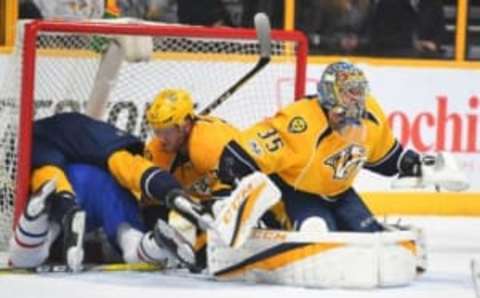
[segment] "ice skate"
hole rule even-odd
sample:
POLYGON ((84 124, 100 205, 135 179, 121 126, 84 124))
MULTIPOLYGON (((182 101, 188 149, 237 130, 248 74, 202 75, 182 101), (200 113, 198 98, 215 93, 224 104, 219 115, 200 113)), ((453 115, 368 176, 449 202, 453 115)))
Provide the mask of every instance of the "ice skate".
POLYGON ((159 219, 156 224, 153 231, 154 238, 157 244, 161 247, 165 248, 173 258, 177 260, 184 265, 190 269, 195 270, 196 266, 195 253, 193 248, 191 245, 178 231, 161 219, 159 219))

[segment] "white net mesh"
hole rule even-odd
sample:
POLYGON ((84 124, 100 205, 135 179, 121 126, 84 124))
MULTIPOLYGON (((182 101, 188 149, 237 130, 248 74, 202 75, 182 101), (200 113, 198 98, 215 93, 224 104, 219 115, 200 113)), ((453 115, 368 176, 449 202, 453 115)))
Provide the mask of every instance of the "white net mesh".
MULTIPOLYGON (((191 92, 200 110, 226 90, 252 68, 258 60, 258 43, 254 37, 249 39, 223 38, 220 30, 216 37, 203 38, 182 34, 166 37, 158 29, 153 37, 154 53, 149 62, 132 63, 122 62, 118 76, 111 88, 104 120, 143 138, 147 135, 144 117, 145 110, 151 100, 160 89, 168 87, 185 88, 191 92)), ((102 56, 97 49, 106 46, 115 36, 99 35, 92 24, 90 33, 39 32, 36 44, 34 104, 34 115, 35 119, 64 111, 84 111, 94 85, 102 56)), ((213 113, 226 119, 240 127, 244 127, 266 116, 273 114, 278 107, 294 100, 295 72, 298 55, 296 42, 284 40, 273 40, 272 49, 272 60, 262 71, 230 97, 226 102, 216 109, 213 113)), ((22 111, 20 100, 22 70, 22 38, 17 41, 17 51, 10 59, 10 67, 0 87, 0 250, 4 250, 10 233, 14 201, 18 151, 17 144, 19 116, 22 111)), ((162 26, 149 24, 141 26, 158 28, 162 26)), ((24 181, 20 187, 28 187, 28 181, 24 181)))

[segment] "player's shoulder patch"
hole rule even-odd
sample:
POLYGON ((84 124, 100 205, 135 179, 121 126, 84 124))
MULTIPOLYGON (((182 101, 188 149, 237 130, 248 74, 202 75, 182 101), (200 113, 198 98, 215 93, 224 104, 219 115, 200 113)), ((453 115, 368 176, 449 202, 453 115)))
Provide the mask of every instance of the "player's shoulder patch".
POLYGON ((288 125, 288 131, 292 133, 300 133, 304 132, 307 128, 308 127, 307 123, 304 118, 299 116, 294 116, 290 121, 288 125))

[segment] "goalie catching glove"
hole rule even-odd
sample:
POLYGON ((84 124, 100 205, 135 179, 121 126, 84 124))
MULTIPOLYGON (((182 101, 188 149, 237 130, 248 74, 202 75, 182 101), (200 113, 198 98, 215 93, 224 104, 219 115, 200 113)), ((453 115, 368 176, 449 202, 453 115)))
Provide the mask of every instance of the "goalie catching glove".
POLYGON ((464 174, 459 168, 456 161, 452 155, 444 152, 440 152, 435 155, 420 155, 412 150, 406 150, 400 158, 398 164, 399 174, 398 179, 394 180, 392 184, 392 188, 423 188, 434 185, 436 189, 441 188, 451 191, 463 191, 469 188, 469 184, 464 174))
POLYGON ((209 210, 203 206, 193 201, 190 197, 180 190, 171 191, 167 196, 166 201, 168 207, 177 211, 188 219, 193 220, 198 223, 199 227, 205 230, 211 230, 227 245, 231 247, 238 248, 244 243, 263 214, 280 200, 281 195, 279 189, 270 180, 266 175, 259 172, 255 172, 243 178, 239 183, 231 195, 223 199, 216 200, 209 210))

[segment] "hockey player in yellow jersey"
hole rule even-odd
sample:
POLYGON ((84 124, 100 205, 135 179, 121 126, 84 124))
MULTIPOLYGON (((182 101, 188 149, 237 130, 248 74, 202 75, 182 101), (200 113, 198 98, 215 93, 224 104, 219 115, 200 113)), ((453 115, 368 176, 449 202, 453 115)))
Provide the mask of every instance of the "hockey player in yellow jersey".
POLYGON ((301 99, 279 111, 276 115, 254 125, 226 145, 222 154, 218 174, 223 182, 233 184, 235 180, 254 171, 261 171, 269 175, 282 192, 282 199, 289 219, 294 228, 301 229, 325 225, 330 230, 370 232, 382 230, 381 226, 375 219, 352 186, 359 171, 364 168, 383 175, 419 175, 421 159, 417 153, 411 150, 404 150, 392 133, 388 125, 383 112, 376 100, 369 92, 367 79, 359 68, 347 62, 340 62, 329 65, 324 72, 318 85, 318 95, 301 99))
POLYGON ((210 116, 202 116, 195 114, 193 102, 191 96, 186 90, 178 89, 163 89, 155 98, 147 113, 147 121, 153 132, 153 138, 147 143, 145 155, 161 168, 168 169, 189 193, 198 198, 206 198, 212 195, 212 190, 218 191, 222 188, 217 184, 216 171, 220 155, 225 145, 238 134, 238 130, 234 127, 221 119, 210 116))
MULTIPOLYGON (((182 186, 186 193, 186 197, 192 197, 197 199, 197 203, 203 202, 203 206, 199 205, 197 211, 211 213, 210 208, 214 201, 209 198, 225 194, 230 190, 220 184, 216 174, 219 158, 224 146, 239 133, 237 129, 221 119, 210 116, 201 116, 195 113, 192 98, 188 91, 180 89, 164 89, 158 93, 147 112, 147 121, 153 133, 152 138, 146 143, 145 156, 158 166, 170 172, 182 186)), ((199 228, 195 245, 198 252, 197 257, 197 265, 205 266, 205 250, 206 238, 204 233, 199 228)), ((195 224, 196 222, 191 215, 179 212, 195 224)), ((148 209, 155 209, 151 205, 148 209)))

